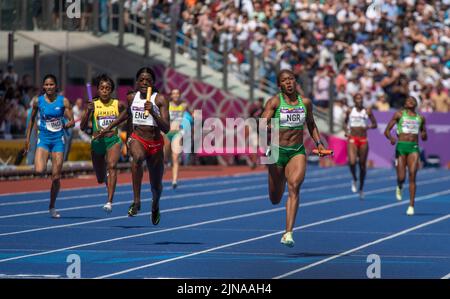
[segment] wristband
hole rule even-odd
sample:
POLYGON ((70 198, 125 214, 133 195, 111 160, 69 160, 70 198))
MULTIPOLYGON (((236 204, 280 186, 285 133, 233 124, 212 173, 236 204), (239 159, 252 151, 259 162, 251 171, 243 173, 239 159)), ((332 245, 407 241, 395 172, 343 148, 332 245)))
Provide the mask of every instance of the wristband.
POLYGON ((323 144, 320 139, 319 141, 315 141, 315 143, 316 147, 320 145, 320 144, 323 145, 323 144))

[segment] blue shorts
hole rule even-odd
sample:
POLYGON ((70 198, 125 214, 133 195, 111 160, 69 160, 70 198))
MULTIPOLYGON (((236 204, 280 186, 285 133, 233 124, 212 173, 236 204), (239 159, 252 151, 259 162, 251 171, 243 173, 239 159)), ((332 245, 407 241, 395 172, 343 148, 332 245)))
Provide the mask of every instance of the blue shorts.
POLYGON ((59 138, 51 138, 44 136, 39 136, 38 138, 37 147, 40 147, 44 149, 49 152, 64 152, 65 146, 64 135, 59 138))

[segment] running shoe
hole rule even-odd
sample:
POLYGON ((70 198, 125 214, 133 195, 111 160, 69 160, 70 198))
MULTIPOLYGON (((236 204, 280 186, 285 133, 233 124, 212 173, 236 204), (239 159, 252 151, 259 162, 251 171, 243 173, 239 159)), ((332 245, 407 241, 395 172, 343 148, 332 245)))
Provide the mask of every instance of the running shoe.
POLYGON ((356 193, 357 191, 356 181, 352 180, 351 189, 353 193, 356 193))
POLYGON ((177 187, 177 182, 172 182, 172 189, 176 189, 177 187))
POLYGON ((140 204, 136 204, 133 202, 130 206, 128 210, 128 215, 129 217, 133 217, 137 215, 140 210, 140 204))
POLYGON ((158 208, 156 211, 152 211, 151 218, 153 225, 158 225, 160 221, 160 212, 158 208))
POLYGON ((360 200, 364 200, 364 198, 365 196, 363 191, 361 189, 359 192, 359 196, 360 200))
POLYGON ((414 208, 413 206, 409 206, 406 213, 408 216, 413 216, 414 214, 414 208))
POLYGON ((110 213, 112 212, 112 204, 111 202, 107 202, 103 207, 103 210, 105 210, 105 212, 110 213))
POLYGON ((53 209, 49 209, 49 212, 52 218, 56 218, 54 219, 60 218, 60 214, 57 212, 55 208, 51 208, 53 209))
POLYGON ((292 236, 292 232, 286 232, 282 237, 280 242, 288 247, 294 247, 295 242, 294 241, 292 236))
POLYGON ((396 199, 399 201, 403 200, 402 199, 402 189, 397 186, 396 191, 396 199))

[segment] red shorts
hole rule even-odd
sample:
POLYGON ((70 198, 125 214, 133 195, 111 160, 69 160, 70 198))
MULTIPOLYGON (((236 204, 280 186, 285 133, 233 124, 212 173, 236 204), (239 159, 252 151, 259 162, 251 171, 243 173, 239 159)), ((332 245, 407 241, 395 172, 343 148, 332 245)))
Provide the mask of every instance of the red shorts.
POLYGON ((363 145, 367 144, 368 140, 367 141, 367 137, 351 136, 349 136, 348 142, 355 145, 358 149, 359 148, 363 145))
POLYGON ((134 139, 141 143, 148 154, 155 154, 159 152, 159 151, 163 149, 164 141, 162 135, 160 135, 160 139, 156 141, 154 140, 147 140, 142 138, 133 132, 130 137, 134 139))

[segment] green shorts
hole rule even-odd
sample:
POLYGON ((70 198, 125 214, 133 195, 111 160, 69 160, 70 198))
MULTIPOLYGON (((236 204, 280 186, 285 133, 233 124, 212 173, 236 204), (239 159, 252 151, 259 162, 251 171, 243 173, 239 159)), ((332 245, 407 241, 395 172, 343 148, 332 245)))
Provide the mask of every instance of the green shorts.
POLYGON ((91 141, 91 149, 97 154, 101 155, 105 155, 108 150, 113 146, 116 144, 121 144, 121 139, 116 135, 114 135, 114 136, 97 139, 91 141))
POLYGON ((272 161, 272 159, 276 158, 277 150, 278 152, 278 159, 275 159, 277 160, 272 162, 276 164, 276 165, 280 167, 284 167, 289 163, 290 159, 299 154, 306 155, 306 151, 304 146, 302 143, 301 145, 287 146, 279 147, 281 146, 271 145, 270 149, 271 151, 269 158, 269 161, 272 161))
POLYGON ((181 130, 175 130, 173 131, 169 131, 166 135, 166 137, 170 140, 168 141, 172 142, 174 138, 180 135, 181 135, 181 130))
POLYGON ((414 142, 398 141, 397 145, 396 146, 396 157, 406 155, 417 152, 418 153, 420 152, 419 145, 418 147, 418 143, 414 142))

